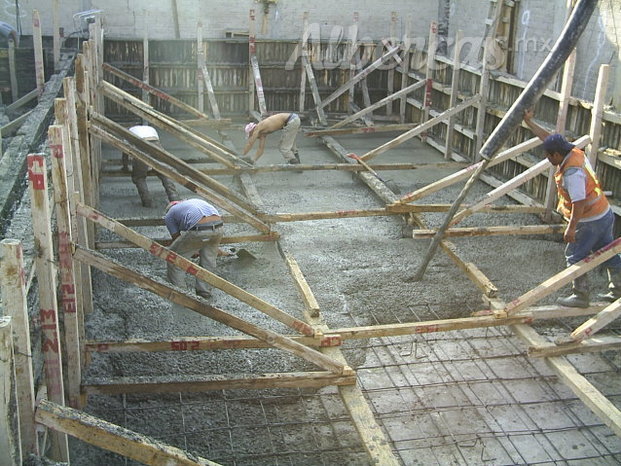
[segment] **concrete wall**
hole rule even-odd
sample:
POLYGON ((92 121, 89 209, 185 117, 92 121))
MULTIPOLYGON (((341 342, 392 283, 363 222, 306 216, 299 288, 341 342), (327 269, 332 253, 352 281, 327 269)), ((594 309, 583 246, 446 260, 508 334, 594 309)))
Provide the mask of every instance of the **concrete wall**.
MULTIPOLYGON (((298 0, 277 0, 264 15, 262 3, 252 0, 177 0, 180 38, 194 38, 198 20, 203 22, 205 38, 222 38, 228 30, 244 31, 248 29, 248 12, 252 7, 256 12, 257 38, 297 39, 301 36, 303 11, 309 11, 309 21, 316 40, 318 32, 321 39, 348 37, 348 28, 353 24, 353 12, 359 12, 358 39, 376 39, 389 36, 391 12, 397 12, 396 34, 403 38, 409 16, 412 22, 411 35, 416 45, 425 44, 430 21, 446 20, 446 0, 385 0, 381 2, 365 0, 315 0, 309 3, 298 0)), ((597 10, 579 43, 573 95, 588 100, 593 100, 600 63, 610 63, 612 67, 608 93, 609 101, 615 100, 616 108, 621 108, 621 53, 618 46, 621 36, 621 0, 599 1, 597 10)), ((75 30, 73 15, 91 9, 102 9, 107 36, 113 38, 142 38, 147 24, 152 39, 174 39, 175 31, 171 0, 61 0, 61 25, 67 35, 75 30)), ((566 0, 521 0, 516 2, 515 53, 513 70, 519 79, 529 80, 542 62, 561 31, 565 18, 566 0)), ((476 66, 480 41, 484 33, 490 2, 486 0, 450 0, 448 19, 448 42, 460 28, 472 50, 464 54, 464 61, 476 66)), ((52 0, 19 0, 22 34, 28 35, 32 33, 31 16, 33 8, 39 9, 44 34, 52 35, 52 0)), ((0 0, 0 20, 15 25, 15 0, 0 0)))

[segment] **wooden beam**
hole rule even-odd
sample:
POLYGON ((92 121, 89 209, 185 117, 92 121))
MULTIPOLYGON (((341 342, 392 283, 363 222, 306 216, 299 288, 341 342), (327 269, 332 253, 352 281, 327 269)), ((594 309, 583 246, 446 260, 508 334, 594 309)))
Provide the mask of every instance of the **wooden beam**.
POLYGON ((217 466, 218 464, 189 453, 179 448, 168 445, 139 433, 111 423, 86 413, 43 400, 39 403, 35 421, 59 432, 63 432, 91 445, 119 454, 127 458, 146 464, 171 464, 189 466, 199 465, 204 466, 210 465, 217 466))
MULTIPOLYGON (((27 458, 30 454, 39 455, 40 453, 34 420, 35 402, 35 395, 29 320, 23 253, 21 242, 13 239, 2 239, 0 243, 0 285, 2 289, 4 313, 10 318, 13 336, 12 349, 14 353, 14 365, 16 400, 16 409, 19 422, 19 440, 23 455, 27 458)), ((0 378, 6 382, 10 382, 13 378, 12 374, 0 378)), ((8 407, 9 403, 1 403, 8 407)))
MULTIPOLYGON (((39 300, 39 315, 42 331, 42 350, 44 362, 45 378, 49 399, 63 406, 65 394, 64 390, 62 352, 58 314, 56 287, 56 271, 51 228, 51 219, 48 195, 47 169, 45 159, 42 154, 31 154, 27 157, 30 188, 33 233, 37 247, 35 260, 36 264, 39 300)), ((69 458, 68 444, 66 435, 59 433, 51 436, 51 458, 57 461, 68 462, 69 458)))
POLYGON ((320 104, 323 109, 324 108, 355 84, 363 80, 373 71, 397 54, 401 47, 397 46, 392 48, 391 48, 384 54, 374 62, 357 74, 349 81, 338 88, 320 104))
POLYGON ((366 114, 389 103, 424 86, 424 82, 421 82, 413 84, 390 95, 350 116, 335 124, 328 129, 323 131, 322 134, 329 134, 324 131, 328 131, 331 129, 336 129, 346 125, 347 124, 352 122, 366 114))
POLYGON ((578 354, 594 352, 600 352, 612 350, 617 350, 621 349, 621 336, 596 336, 585 340, 565 345, 556 345, 552 343, 548 343, 540 345, 533 345, 528 348, 528 355, 532 357, 555 357, 570 354, 578 354))
MULTIPOLYGON (((449 108, 456 106, 459 90, 459 78, 461 66, 461 62, 460 57, 462 48, 463 30, 457 30, 455 37, 454 53, 453 57, 452 70, 451 89, 449 103, 449 108)), ((452 116, 448 118, 447 126, 446 139, 444 155, 444 159, 450 159, 452 152, 452 145, 454 126, 454 117, 452 116)))
MULTIPOLYGON (((228 237, 226 236, 221 239, 221 244, 229 244, 253 242, 268 242, 275 241, 280 237, 276 232, 268 235, 251 235, 228 237)), ((96 243, 96 249, 136 248, 139 247, 129 241, 101 241, 96 243)), ((170 245, 172 241, 170 238, 150 238, 150 240, 163 245, 170 245)))
POLYGON ((579 342, 590 337, 615 320, 621 315, 621 299, 619 299, 609 305, 595 316, 585 322, 573 331, 570 335, 571 340, 574 342, 579 342))
MULTIPOLYGON (((546 358, 546 363, 555 371, 558 376, 585 404, 590 409, 612 430, 615 435, 621 437, 621 411, 612 403, 570 364, 565 358, 559 357, 546 358)), ((528 325, 516 325, 511 327, 513 331, 517 334, 530 345, 535 345, 539 346, 547 344, 547 341, 528 325)))
POLYGON ((305 310, 312 317, 316 317, 319 315, 320 309, 319 305, 298 264, 294 257, 289 253, 284 250, 279 242, 277 244, 279 252, 289 270, 304 304, 305 310))
POLYGON ((19 91, 16 69, 15 50, 15 43, 12 37, 9 37, 8 42, 9 73, 10 79, 12 102, 11 104, 7 106, 5 110, 7 113, 15 107, 11 108, 14 105, 20 100, 34 93, 34 97, 38 97, 38 91, 39 90, 35 89, 20 99, 18 99, 19 91))
MULTIPOLYGON (((431 20, 429 31, 427 54, 425 73, 425 91, 423 105, 423 112, 422 112, 420 124, 423 125, 429 120, 429 116, 432 104, 433 78, 433 73, 435 60, 435 56, 437 48, 437 37, 438 27, 437 22, 431 20)), ((425 127, 425 129, 419 133, 422 141, 426 141, 426 132, 429 127, 425 127)))
POLYGON ((327 119, 323 108, 321 99, 312 67, 308 57, 303 48, 301 59, 302 65, 306 71, 308 82, 315 105, 315 109, 317 113, 319 122, 322 126, 327 126, 327 119))
MULTIPOLYGON (((124 341, 97 341, 93 340, 86 342, 85 347, 88 352, 115 353, 138 352, 188 351, 198 351, 257 348, 272 348, 271 344, 256 338, 248 336, 227 336, 225 337, 180 337, 173 340, 154 341, 139 339, 132 339, 124 341)), ((338 334, 330 334, 319 338, 290 335, 283 336, 304 345, 318 348, 338 346, 343 342, 338 334)))
POLYGON ((39 98, 43 94, 45 86, 45 79, 44 62, 42 40, 42 32, 39 12, 35 9, 32 14, 33 28, 33 43, 35 62, 35 74, 36 86, 39 98))
POLYGON ((603 109, 606 102, 606 97, 610 72, 610 65, 606 64, 600 65, 593 106, 591 114, 591 119, 589 133, 591 139, 591 143, 587 148, 588 159, 593 167, 596 165, 602 129, 603 115, 603 109))
MULTIPOLYGON (((333 373, 340 374, 348 374, 353 373, 351 369, 324 356, 315 350, 269 330, 263 329, 193 297, 188 296, 181 290, 138 273, 96 252, 77 247, 75 254, 76 259, 89 264, 117 278, 127 281, 167 299, 175 303, 193 310, 200 314, 223 323, 242 332, 262 340, 274 347, 290 352, 333 373)), ((314 330, 308 326, 310 336, 315 334, 314 330)))
MULTIPOLYGON (((15 432, 14 425, 14 416, 10 401, 14 398, 13 384, 14 364, 14 357, 13 342, 10 316, 0 316, 0 398, 3 402, 0 405, 0 448, 3 453, 3 461, 8 465, 13 465, 22 464, 24 455, 23 456, 21 443, 18 432, 15 432)), ((28 453, 24 456, 28 457, 28 453)))
POLYGON ((355 374, 336 375, 329 372, 295 372, 293 373, 270 373, 258 375, 249 375, 245 374, 238 377, 230 377, 218 375, 186 376, 177 375, 173 378, 168 376, 158 377, 121 377, 109 378, 88 382, 82 385, 87 395, 108 395, 134 393, 163 393, 186 392, 200 392, 216 390, 239 390, 248 389, 255 390, 269 388, 318 388, 329 386, 352 385, 356 383, 356 378, 355 374))
POLYGON ((616 254, 621 253, 621 238, 617 238, 615 241, 597 251, 546 280, 538 286, 510 302, 506 307, 504 311, 508 315, 514 314, 518 311, 527 307, 561 288, 573 280, 606 261, 616 254))
POLYGON ((74 272, 72 253, 72 235, 70 219, 69 190, 68 190, 64 148, 68 146, 68 141, 64 138, 63 127, 56 125, 51 125, 48 130, 48 137, 52 158, 52 173, 53 179, 58 245, 58 256, 60 287, 60 301, 63 318, 66 361, 67 396, 70 406, 77 408, 82 406, 80 394, 80 385, 82 377, 81 366, 80 322, 78 304, 76 296, 76 282, 74 272))
MULTIPOLYGON (((548 234, 563 233, 566 227, 565 223, 558 225, 525 225, 481 227, 454 227, 446 230, 444 236, 449 237, 463 237, 486 236, 526 235, 548 234)), ((428 229, 424 230, 413 230, 412 235, 413 239, 432 238, 438 231, 434 229, 428 229)))
POLYGON ((396 138, 362 155, 361 158, 365 160, 369 160, 393 148, 402 144, 408 140, 420 134, 451 116, 462 111, 477 102, 481 97, 477 95, 461 103, 455 107, 447 110, 435 117, 402 134, 396 138))

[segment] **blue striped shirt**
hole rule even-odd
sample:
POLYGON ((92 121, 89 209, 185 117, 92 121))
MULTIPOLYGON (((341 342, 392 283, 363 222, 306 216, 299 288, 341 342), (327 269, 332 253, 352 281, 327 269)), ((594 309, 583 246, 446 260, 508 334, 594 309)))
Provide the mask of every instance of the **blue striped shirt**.
POLYGON ((220 215, 214 206, 201 199, 187 199, 171 207, 164 218, 166 226, 171 235, 188 230, 197 224, 203 217, 207 217, 213 215, 220 215))

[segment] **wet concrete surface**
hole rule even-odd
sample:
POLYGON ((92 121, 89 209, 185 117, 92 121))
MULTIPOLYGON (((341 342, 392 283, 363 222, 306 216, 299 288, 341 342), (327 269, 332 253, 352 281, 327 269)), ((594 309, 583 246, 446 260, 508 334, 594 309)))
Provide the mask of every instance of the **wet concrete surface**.
MULTIPOLYGON (((619 464, 621 444, 551 373, 541 361, 527 358, 524 346, 506 328, 346 341, 341 349, 351 367, 358 370, 358 381, 402 464, 506 464, 577 461, 583 464, 619 464)), ((215 392, 156 395, 91 396, 85 411, 223 464, 368 464, 369 460, 335 386, 317 389, 223 390, 215 392)), ((369 217, 276 224, 282 247, 296 259, 321 308, 321 316, 330 328, 336 328, 463 317, 483 308, 480 291, 440 249, 433 258, 422 281, 410 282, 431 241, 409 238, 401 217, 369 217)), ((95 311, 85 320, 89 340, 161 339, 185 336, 241 335, 238 331, 198 315, 175 316, 168 301, 98 272, 94 271, 95 311)), ((84 376, 86 381, 115 377, 235 374, 318 370, 314 365, 281 350, 254 350, 95 354, 84 376)), ((452 239, 462 260, 475 263, 499 289, 499 297, 509 302, 564 268, 561 238, 504 236, 452 239)), ((306 212, 378 208, 384 206, 352 173, 327 171, 255 174, 252 178, 268 213, 306 212)), ((218 258, 218 274, 226 279, 303 320, 303 304, 275 243, 234 244, 251 252, 257 260, 218 258)), ((162 216, 166 201, 159 179, 150 176, 148 185, 155 196, 154 208, 142 208, 135 188, 128 177, 102 177, 101 210, 112 218, 162 216)), ((619 357, 612 355, 578 356, 615 402, 621 405, 621 388, 618 383, 619 357)), ((259 326, 289 335, 292 330, 217 289, 211 304, 259 326)), ((165 262, 138 249, 116 249, 104 253, 145 274, 165 280, 165 262)), ((379 156, 374 162, 442 162, 441 154, 415 139, 379 156)), ((404 194, 454 172, 445 168, 382 172, 381 176, 399 185, 404 194)), ((71 439, 73 464, 134 464, 118 456, 71 439)), ((464 220, 462 226, 539 224, 536 215, 478 214, 464 220)), ((342 146, 360 155, 397 136, 388 134, 338 137, 342 146)), ((332 153, 316 140, 299 136, 301 163, 335 162, 332 153)), ((419 203, 451 203, 462 189, 463 182, 426 197, 419 203)), ((277 149, 277 135, 272 135, 258 165, 284 163, 277 149)), ((164 134, 163 146, 182 158, 196 158, 199 154, 164 134)), ((229 222, 224 235, 253 234, 252 227, 229 222)), ((540 327, 552 335, 565 332, 570 323, 553 322, 540 327)), ((164 226, 136 228, 149 237, 167 237, 164 226)), ((491 189, 479 182, 465 202, 472 202, 491 189)), ((445 214, 422 214, 431 228, 441 224, 445 214)), ((228 132, 237 148, 244 146, 241 129, 228 132)), ((120 160, 117 150, 105 147, 105 160, 120 160)), ((242 193, 237 182, 229 176, 217 179, 242 193)), ((100 240, 114 240, 112 233, 101 231, 100 240)), ((593 274, 595 283, 603 287, 603 278, 593 274)), ((539 303, 551 304, 558 293, 539 303)), ((183 197, 196 196, 181 187, 183 197)), ((499 203, 513 203, 504 197, 499 203)))

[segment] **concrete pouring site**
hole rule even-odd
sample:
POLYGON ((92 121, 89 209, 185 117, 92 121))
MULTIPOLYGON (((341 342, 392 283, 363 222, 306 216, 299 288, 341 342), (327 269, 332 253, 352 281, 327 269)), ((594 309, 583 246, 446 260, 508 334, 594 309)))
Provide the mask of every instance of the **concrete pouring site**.
POLYGON ((598 299, 610 286, 604 262, 621 251, 618 237, 621 155, 621 57, 611 24, 621 19, 613 1, 479 1, 469 9, 457 1, 411 2, 392 0, 375 16, 372 2, 314 2, 310 8, 288 0, 223 3, 177 0, 147 9, 122 2, 30 2, 5 20, 7 57, 34 55, 33 69, 18 79, 14 59, 7 60, 7 82, 0 78, 4 146, 0 156, 0 245, 2 409, 0 413, 0 464, 153 465, 477 465, 549 464, 610 465, 621 464, 621 299, 598 299), (615 241, 568 268, 565 259, 567 221, 555 210, 557 190, 542 142, 522 116, 533 107, 538 126, 563 134, 589 158, 615 216, 615 241), (171 199, 157 173, 174 182, 178 200, 202 199, 217 209, 218 222, 199 222, 223 233, 215 269, 176 253, 164 219, 171 199), (588 272, 591 301, 581 306, 562 306, 556 299, 567 296, 588 272), (135 184, 140 162, 149 167, 147 203, 135 184), (186 272, 186 288, 172 285, 166 273, 170 264, 186 272), (299 115, 301 124, 291 151, 286 147, 287 125, 299 115), (195 276, 210 286, 211 296, 195 294, 195 276), (158 137, 149 139, 129 128, 150 126, 158 137), (526 42, 551 44, 530 54, 526 42), (547 22, 546 7, 559 18, 547 22), (588 56, 599 39, 598 57, 588 56), (264 155, 252 161, 262 143, 264 155))

